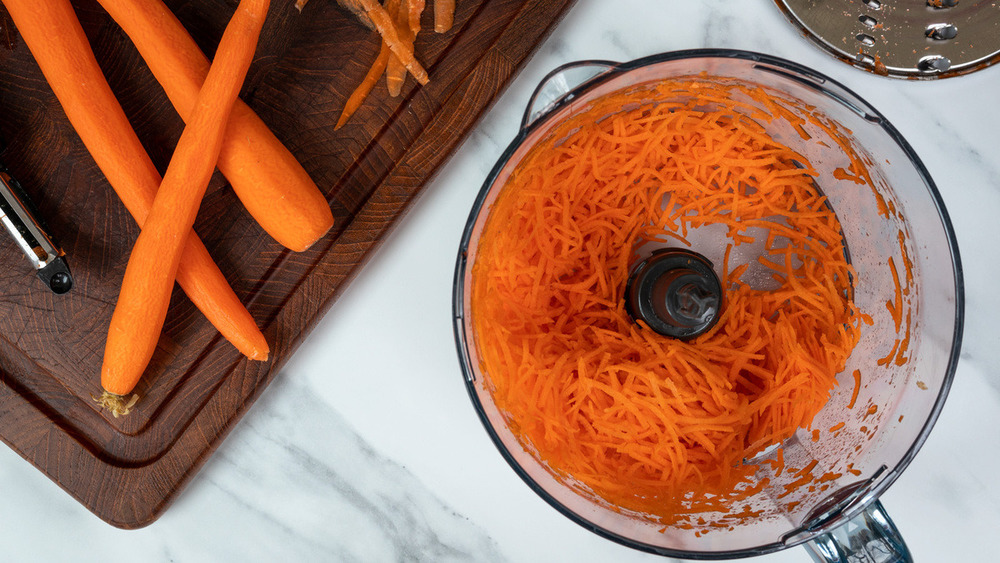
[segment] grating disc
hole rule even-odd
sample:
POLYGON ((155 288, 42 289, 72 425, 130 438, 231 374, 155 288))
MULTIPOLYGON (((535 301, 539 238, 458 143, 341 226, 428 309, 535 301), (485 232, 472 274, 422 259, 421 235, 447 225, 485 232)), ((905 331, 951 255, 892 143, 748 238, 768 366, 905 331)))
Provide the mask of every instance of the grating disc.
POLYGON ((984 68, 1000 60, 1000 0, 775 0, 782 12, 812 40, 829 52, 852 65, 883 75, 905 78, 939 78, 963 74, 984 68))

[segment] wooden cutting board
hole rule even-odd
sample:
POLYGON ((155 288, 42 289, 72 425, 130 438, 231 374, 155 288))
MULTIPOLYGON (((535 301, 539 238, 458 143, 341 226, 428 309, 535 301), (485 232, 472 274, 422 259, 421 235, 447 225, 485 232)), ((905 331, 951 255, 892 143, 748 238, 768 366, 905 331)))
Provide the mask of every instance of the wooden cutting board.
MULTIPOLYGON (((458 0, 455 25, 448 34, 420 33, 415 52, 432 77, 428 86, 418 87, 409 76, 401 97, 389 98, 382 82, 352 120, 338 132, 333 129, 343 103, 377 55, 378 39, 332 0, 310 0, 301 14, 290 0, 274 0, 242 97, 296 156, 325 193, 336 218, 335 228, 309 251, 293 254, 271 240, 249 217, 218 172, 209 187, 195 229, 270 341, 273 356, 264 364, 244 360, 176 289, 156 355, 136 391, 142 398, 135 412, 117 420, 99 409, 91 397, 100 392, 99 371, 107 327, 129 253, 139 231, 80 142, 2 7, 0 13, 0 156, 33 199, 67 256, 76 284, 69 294, 56 296, 43 286, 11 239, 0 233, 0 438, 99 517, 120 528, 142 527, 155 520, 199 469, 369 257, 426 184, 574 0, 458 0)), ((93 0, 73 0, 105 75, 155 163, 163 173, 183 125, 130 42, 93 0)), ((210 57, 237 0, 166 0, 210 57)), ((432 9, 424 13, 424 29, 432 29, 432 9)))

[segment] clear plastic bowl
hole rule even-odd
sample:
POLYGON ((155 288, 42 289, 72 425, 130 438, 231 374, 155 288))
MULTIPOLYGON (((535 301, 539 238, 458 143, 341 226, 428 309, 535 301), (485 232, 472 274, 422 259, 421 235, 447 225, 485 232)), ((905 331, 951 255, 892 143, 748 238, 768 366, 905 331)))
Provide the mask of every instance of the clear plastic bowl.
POLYGON ((928 435, 944 403, 959 357, 963 319, 963 284, 957 244, 945 207, 929 174, 907 142, 881 114, 844 86, 804 66, 765 55, 731 50, 698 50, 667 53, 625 63, 587 61, 565 65, 552 73, 539 85, 526 111, 521 130, 489 174, 474 205, 461 241, 454 286, 455 335, 462 369, 472 402, 491 439, 512 468, 534 491, 560 512, 594 533, 637 549, 674 557, 716 559, 758 555, 805 543, 819 561, 845 561, 856 550, 889 554, 879 561, 909 561, 905 546, 877 499, 908 465, 928 435), (782 443, 786 463, 805 465, 807 460, 818 460, 819 473, 836 476, 822 492, 802 488, 778 497, 797 476, 765 474, 771 483, 747 502, 762 514, 724 531, 664 526, 653 519, 614 509, 565 482, 523 445, 492 398, 487 373, 482 372, 471 316, 470 287, 480 239, 492 204, 523 157, 557 125, 587 109, 593 100, 628 87, 700 74, 762 87, 811 109, 833 124, 867 167, 873 186, 861 186, 834 173, 850 165, 849 158, 823 130, 808 127, 807 139, 781 120, 763 124, 771 136, 804 155, 819 173, 817 181, 840 220, 852 264, 858 273, 853 285, 856 304, 873 319, 847 363, 829 400, 812 425, 824 429, 846 422, 839 432, 823 432, 817 442, 804 430, 782 443), (903 304, 910 319, 909 362, 884 361, 891 344, 902 337, 885 303, 893 297, 895 283, 886 261, 891 257, 897 265, 912 261, 912 287, 903 304), (855 386, 853 372, 859 368, 866 376, 855 402, 864 408, 847 409, 855 386))

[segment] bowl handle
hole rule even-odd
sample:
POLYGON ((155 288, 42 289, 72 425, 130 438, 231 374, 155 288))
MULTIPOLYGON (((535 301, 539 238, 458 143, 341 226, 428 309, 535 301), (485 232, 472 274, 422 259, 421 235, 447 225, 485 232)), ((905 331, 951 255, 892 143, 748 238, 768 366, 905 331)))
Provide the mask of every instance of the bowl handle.
POLYGON ((846 563, 850 561, 872 561, 882 563, 912 563, 912 558, 900 534, 880 502, 876 500, 867 506, 864 511, 836 529, 818 536, 804 545, 816 563, 846 563))
POLYGON ((564 64, 551 71, 538 85, 530 98, 521 123, 522 130, 531 126, 534 122, 560 105, 571 100, 575 97, 574 90, 596 78, 613 71, 620 65, 616 62, 601 60, 584 60, 564 64))

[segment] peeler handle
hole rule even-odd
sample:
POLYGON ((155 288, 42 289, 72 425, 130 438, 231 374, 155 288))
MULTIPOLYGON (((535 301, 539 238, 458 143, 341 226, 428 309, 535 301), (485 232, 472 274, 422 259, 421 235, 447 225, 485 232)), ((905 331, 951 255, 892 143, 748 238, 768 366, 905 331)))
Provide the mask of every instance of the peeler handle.
POLYGON ((72 277, 62 251, 53 241, 42 224, 33 212, 27 196, 16 179, 10 176, 5 167, 0 162, 0 220, 37 272, 40 279, 56 294, 66 293, 72 286, 72 277))

